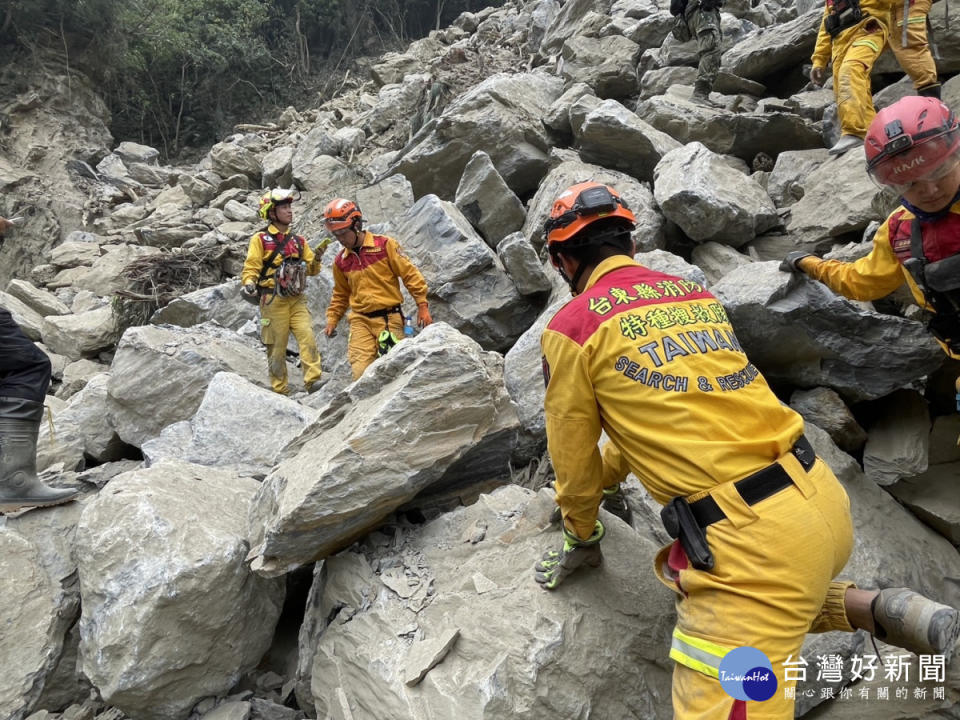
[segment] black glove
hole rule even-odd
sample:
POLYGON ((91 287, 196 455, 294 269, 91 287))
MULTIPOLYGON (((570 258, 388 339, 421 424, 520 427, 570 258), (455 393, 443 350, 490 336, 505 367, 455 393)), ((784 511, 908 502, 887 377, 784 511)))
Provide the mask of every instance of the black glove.
POLYGON ((248 283, 242 286, 240 293, 242 299, 252 304, 259 304, 259 293, 255 284, 253 283, 248 283))
POLYGON ((799 250, 789 252, 779 266, 779 270, 786 272, 803 272, 797 263, 802 259, 806 257, 817 257, 816 255, 810 252, 799 250))

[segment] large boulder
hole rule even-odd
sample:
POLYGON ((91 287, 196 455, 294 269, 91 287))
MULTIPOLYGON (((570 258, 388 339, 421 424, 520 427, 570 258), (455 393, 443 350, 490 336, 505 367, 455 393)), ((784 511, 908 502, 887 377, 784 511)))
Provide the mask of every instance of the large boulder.
POLYGON ((831 159, 817 166, 798 182, 802 190, 802 197, 790 206, 791 214, 786 226, 793 246, 811 248, 819 241, 862 230, 873 220, 881 220, 884 214, 876 205, 882 192, 870 179, 866 171, 865 157, 862 148, 854 148, 838 158, 831 159))
POLYGON ((642 120, 633 112, 614 100, 605 100, 587 114, 575 135, 583 161, 622 171, 642 181, 652 181, 655 167, 668 152, 681 147, 680 143, 642 120))
POLYGON ((721 56, 721 67, 738 76, 754 80, 761 80, 809 61, 815 43, 823 12, 822 7, 817 7, 788 22, 758 29, 748 34, 721 56))
POLYGON ((602 568, 579 570, 557 593, 544 592, 532 579, 531 562, 558 543, 557 530, 549 522, 553 494, 510 485, 485 496, 470 506, 442 516, 425 526, 400 530, 389 539, 328 559, 314 586, 308 614, 318 616, 314 632, 300 643, 312 655, 310 694, 318 717, 389 717, 393 720, 410 720, 425 716, 472 720, 584 718, 671 719, 669 641, 674 615, 674 595, 657 581, 650 568, 657 546, 608 514, 601 514, 607 528, 602 568), (584 672, 585 666, 600 655, 630 661, 605 663, 603 672, 584 672))
POLYGON ((49 576, 36 545, 27 538, 10 529, 0 527, 0 624, 3 628, 0 638, 0 654, 4 659, 4 671, 0 676, 0 715, 11 720, 23 720, 31 713, 43 689, 44 683, 54 666, 63 643, 63 628, 58 617, 58 583, 49 576))
POLYGON ((116 320, 111 306, 107 305, 96 309, 69 315, 55 315, 44 318, 41 334, 45 345, 53 352, 64 355, 73 360, 78 360, 84 357, 94 357, 101 351, 108 349, 116 342, 118 333, 116 320))
POLYGON ((759 234, 780 224, 779 216, 766 191, 751 178, 731 167, 720 157, 699 143, 694 142, 667 153, 657 165, 654 172, 654 197, 666 217, 676 223, 695 242, 714 241, 738 247, 750 241, 759 234))
POLYGON ((496 254, 481 238, 456 206, 433 195, 428 195, 420 199, 399 221, 397 229, 404 248, 426 279, 429 289, 432 316, 448 323, 473 339, 486 349, 504 351, 522 334, 537 314, 537 308, 519 293, 496 254))
POLYGON ((503 384, 503 359, 497 354, 488 352, 444 323, 434 323, 413 339, 403 341, 324 407, 319 417, 288 450, 288 456, 264 482, 251 515, 251 557, 256 571, 275 575, 341 549, 380 523, 388 514, 423 491, 450 492, 505 475, 519 428, 516 411, 503 384))
POLYGON ((317 415, 315 411, 280 394, 258 387, 235 373, 220 372, 213 376, 194 418, 169 425, 158 436, 144 443, 142 449, 147 464, 152 465, 165 459, 173 459, 261 476, 267 474, 275 465, 279 452, 317 415))
POLYGON ((628 38, 618 35, 597 38, 578 35, 566 41, 562 48, 562 75, 567 84, 581 82, 591 87, 596 95, 601 98, 621 98, 633 95, 637 92, 638 83, 636 65, 643 48, 628 38))
POLYGON ((233 332, 208 323, 187 329, 171 326, 143 326, 130 328, 122 337, 116 349, 108 385, 110 419, 118 434, 125 442, 138 447, 145 441, 155 436, 169 424, 192 417, 201 403, 210 380, 219 371, 235 372, 256 383, 266 385, 264 352, 252 342, 233 332))
POLYGON ((455 204, 469 221, 480 233, 491 248, 495 249, 504 238, 521 227, 525 219, 525 210, 519 199, 507 186, 485 151, 478 151, 470 159, 465 168, 456 192, 455 204))
POLYGON ((832 388, 849 401, 875 399, 917 382, 942 364, 942 352, 921 323, 864 309, 835 294, 819 282, 779 271, 777 262, 758 262, 736 268, 711 289, 726 310, 746 353, 769 380, 786 382, 804 388, 820 386, 832 388))
POLYGON ((689 97, 681 94, 681 88, 639 102, 636 112, 645 122, 668 134, 681 143, 700 142, 716 153, 734 155, 749 163, 761 151, 773 157, 783 151, 822 147, 823 141, 818 131, 801 116, 786 112, 748 112, 732 113, 691 103, 689 97))
POLYGON ((80 622, 82 669, 107 703, 143 720, 185 720, 200 698, 225 695, 245 672, 254 668, 270 645, 284 599, 284 583, 252 575, 246 565, 245 518, 259 483, 219 469, 176 462, 169 462, 120 475, 84 509, 77 531, 77 551, 83 610, 80 622))
POLYGON ((433 193, 451 200, 464 168, 477 149, 486 151, 500 175, 515 193, 522 195, 534 189, 547 170, 550 141, 540 119, 562 92, 562 80, 542 72, 501 74, 488 78, 455 100, 436 121, 427 124, 417 135, 391 170, 402 173, 411 182, 416 196, 433 193))

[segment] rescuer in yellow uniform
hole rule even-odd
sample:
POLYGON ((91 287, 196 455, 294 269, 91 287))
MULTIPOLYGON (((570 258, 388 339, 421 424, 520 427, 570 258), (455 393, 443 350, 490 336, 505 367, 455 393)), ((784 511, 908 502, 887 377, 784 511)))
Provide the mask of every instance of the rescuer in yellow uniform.
POLYGON ((794 683, 779 677, 780 690, 764 702, 733 699, 718 682, 720 665, 728 651, 747 646, 761 650, 776 669, 799 654, 806 632, 863 628, 888 642, 917 652, 938 653, 953 645, 960 633, 960 613, 903 588, 868 591, 832 578, 844 567, 853 546, 853 531, 847 495, 829 467, 815 453, 803 434, 803 418, 778 400, 742 349, 720 303, 700 285, 648 269, 632 260, 634 215, 612 187, 586 181, 568 188, 555 202, 545 228, 550 258, 576 296, 551 318, 542 336, 546 429, 562 523, 562 547, 546 553, 535 567, 535 580, 551 591, 580 566, 599 566, 604 528, 598 517, 603 487, 633 472, 663 509, 664 524, 676 541, 659 552, 654 571, 678 595, 677 618, 670 655, 674 660, 673 705, 678 720, 793 718, 794 699, 783 690, 794 683), (611 438, 601 454, 597 444, 603 430, 611 438))

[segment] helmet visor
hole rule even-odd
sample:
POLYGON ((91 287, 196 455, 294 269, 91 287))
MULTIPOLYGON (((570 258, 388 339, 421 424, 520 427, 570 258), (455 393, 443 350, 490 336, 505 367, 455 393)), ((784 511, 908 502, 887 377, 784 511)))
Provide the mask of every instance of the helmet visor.
POLYGON ((956 167, 960 145, 960 129, 955 128, 927 139, 916 140, 907 135, 901 135, 888 142, 882 151, 868 163, 868 171, 872 179, 878 184, 890 187, 900 195, 910 190, 917 182, 934 182, 946 176, 956 167))
POLYGON ((275 205, 283 204, 292 202, 300 198, 299 191, 294 187, 285 189, 279 188, 271 190, 270 195, 270 201, 275 205))

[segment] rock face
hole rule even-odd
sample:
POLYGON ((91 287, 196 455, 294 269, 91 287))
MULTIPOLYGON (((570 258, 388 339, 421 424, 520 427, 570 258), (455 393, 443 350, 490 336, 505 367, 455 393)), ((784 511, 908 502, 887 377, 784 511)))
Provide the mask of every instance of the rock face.
POLYGON ((726 275, 712 290, 725 307, 739 339, 750 358, 769 380, 784 381, 802 387, 826 386, 853 401, 875 399, 917 381, 942 363, 941 351, 920 323, 860 309, 816 282, 779 272, 777 262, 762 262, 740 267, 726 275))
POLYGON ((539 120, 562 91, 561 80, 544 73, 493 76, 457 100, 433 125, 428 124, 393 169, 410 179, 417 197, 430 193, 451 199, 467 161, 478 150, 485 150, 508 186, 516 193, 523 194, 535 188, 547 169, 547 153, 550 143, 539 120))
POLYGON ((80 621, 82 670, 106 700, 130 716, 153 720, 185 720, 195 703, 205 696, 226 694, 244 672, 253 668, 269 646, 283 600, 283 583, 251 575, 244 561, 247 550, 243 534, 245 519, 258 484, 225 471, 182 463, 162 463, 151 469, 126 473, 111 481, 109 492, 101 494, 84 510, 77 532, 78 567, 83 596, 83 613, 80 621))
POLYGON ((255 502, 250 524, 253 568, 272 575, 340 549, 380 522, 387 514, 424 490, 449 491, 486 478, 503 477, 519 429, 516 412, 503 384, 501 357, 482 351, 478 345, 443 323, 437 323, 375 362, 364 375, 322 409, 318 421, 306 429, 290 451, 291 455, 266 479, 255 502))
POLYGON ((153 464, 164 459, 178 459, 188 462, 262 476, 272 469, 279 453, 316 415, 314 411, 286 397, 256 386, 237 374, 222 372, 214 376, 192 420, 174 423, 163 429, 159 436, 144 443, 142 449, 147 464, 153 464))
POLYGON ((166 425, 190 418, 199 407, 208 384, 217 371, 232 371, 240 373, 253 382, 265 383, 262 352, 251 343, 239 336, 214 326, 195 326, 189 330, 172 326, 148 326, 132 328, 126 332, 117 347, 108 388, 111 420, 119 435, 125 442, 136 445, 158 434, 166 425))
MULTIPOLYGON (((16 63, 0 74, 0 215, 24 218, 0 241, 0 305, 50 359, 53 375, 36 455, 45 482, 82 491, 79 502, 0 518, 0 718, 39 720, 318 720, 670 718, 672 594, 649 573, 655 545, 667 541, 657 506, 634 477, 625 484, 634 530, 600 510, 608 531, 603 568, 579 572, 554 594, 532 583, 531 564, 558 543, 548 483, 540 333, 571 293, 545 248, 544 225, 560 192, 587 179, 614 186, 636 217, 635 260, 710 288, 725 306, 740 343, 779 397, 802 413, 810 440, 847 489, 856 528, 855 548, 843 575, 864 587, 907 585, 959 608, 960 454, 952 372, 904 287, 871 303, 847 301, 806 277, 777 270, 784 253, 799 248, 850 263, 870 253, 872 236, 898 201, 869 180, 861 149, 830 157, 839 129, 833 88, 808 89, 807 70, 823 0, 726 0, 722 14, 723 64, 708 105, 690 102, 697 61, 696 42, 676 42, 666 0, 506 0, 460 16, 402 51, 337 70, 318 102, 239 126, 213 147, 167 162, 156 148, 109 138, 106 108, 72 63, 69 78, 50 70, 63 62, 16 63), (318 392, 304 393, 295 340, 287 341, 290 396, 270 392, 257 309, 239 298, 239 280, 264 187, 298 189, 292 229, 315 246, 327 235, 322 211, 335 196, 355 199, 370 230, 393 236, 426 277, 434 324, 401 343, 353 383, 348 362, 348 322, 331 338, 324 333, 339 242, 327 248, 305 294, 324 369, 318 392)), ((870 653, 865 634, 830 633, 804 642, 811 673, 797 692, 797 714, 843 720, 857 705, 827 699, 875 686, 813 676, 814 658, 870 653)), ((960 105, 960 22, 946 23, 946 2, 930 12, 945 103, 960 105)), ((960 664, 948 667, 946 698, 885 705, 881 717, 955 717, 960 694, 960 664)), ((882 109, 913 90, 888 52, 875 66, 873 104, 882 109)), ((360 32, 365 53, 377 36, 360 32)))
POLYGON ((545 593, 532 580, 531 560, 558 542, 556 529, 548 523, 553 499, 546 490, 541 495, 510 485, 422 527, 403 531, 388 543, 365 543, 361 554, 343 553, 329 559, 313 591, 315 613, 329 612, 323 631, 305 640, 314 648, 310 688, 318 717, 391 718, 402 720, 423 716, 480 718, 637 717, 670 719, 670 664, 665 660, 673 621, 672 594, 649 572, 655 545, 604 513, 608 526, 603 567, 581 572, 565 582, 562 593, 545 593), (584 651, 601 646, 613 656, 632 660, 613 664, 604 673, 584 673, 578 669, 584 651), (421 659, 429 646, 440 645, 456 633, 456 642, 433 667, 421 659), (426 673, 413 692, 405 684, 405 679, 426 673), (523 613, 503 612, 508 607, 523 608, 523 613))
POLYGON ((5 672, 0 677, 0 714, 12 720, 22 720, 29 715, 42 690, 47 673, 51 671, 59 653, 62 637, 57 635, 58 623, 55 586, 42 564, 38 550, 29 540, 15 532, 0 527, 0 622, 5 630, 0 635, 0 654, 4 659, 5 672))
POLYGON ((739 247, 763 232, 779 224, 779 217, 773 204, 766 192, 754 181, 728 165, 718 156, 699 143, 694 142, 666 154, 654 170, 655 187, 654 196, 667 218, 675 222, 694 241, 715 241, 739 247))
POLYGON ((497 256, 477 233, 455 205, 428 194, 419 200, 400 220, 397 230, 400 237, 404 238, 403 247, 425 278, 430 289, 431 314, 473 338, 486 349, 504 351, 522 333, 536 315, 536 307, 520 294, 497 256))

